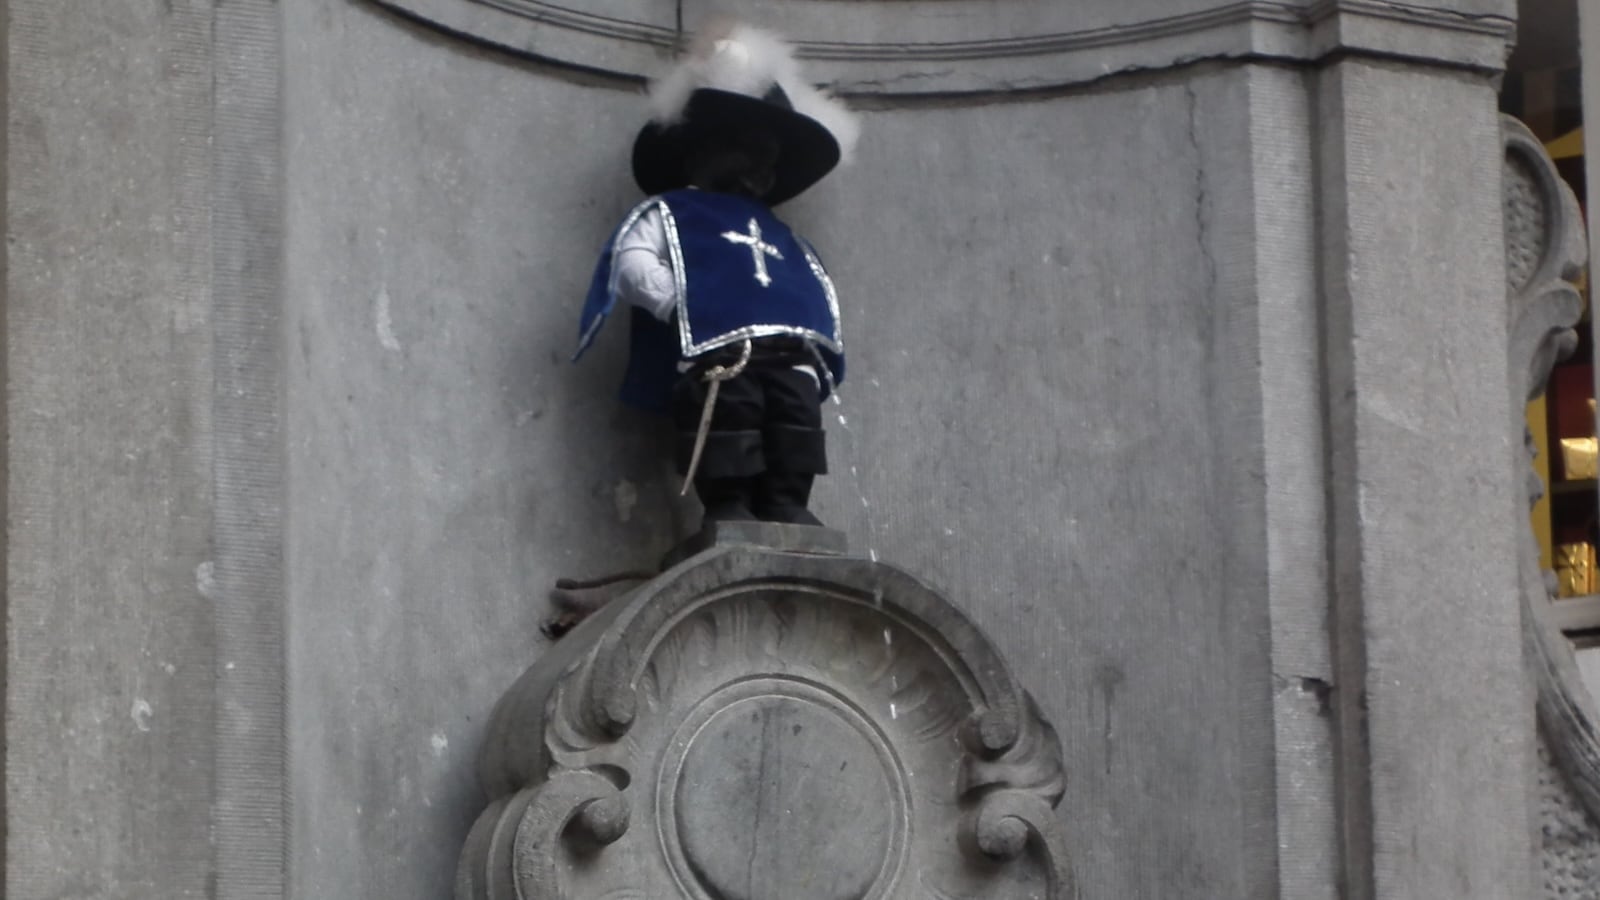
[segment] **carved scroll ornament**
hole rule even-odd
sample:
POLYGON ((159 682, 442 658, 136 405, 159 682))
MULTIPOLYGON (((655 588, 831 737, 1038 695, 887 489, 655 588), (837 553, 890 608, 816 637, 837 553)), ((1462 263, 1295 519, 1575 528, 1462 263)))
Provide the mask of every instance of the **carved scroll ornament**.
MULTIPOLYGON (((1576 348, 1577 336, 1573 330, 1582 313, 1582 300, 1574 284, 1587 255, 1580 210, 1573 192, 1562 180, 1538 139, 1521 123, 1508 115, 1502 117, 1505 152, 1502 186, 1506 243, 1509 355, 1514 433, 1523 436, 1517 464, 1530 507, 1543 494, 1544 486, 1532 467, 1536 452, 1522 413, 1527 402, 1542 394, 1553 366, 1576 348)), ((1532 530, 1522 526, 1519 568, 1526 653, 1537 688, 1538 717, 1556 761, 1591 817, 1600 822, 1600 733, 1596 706, 1578 671, 1572 645, 1552 620, 1553 579, 1541 567, 1532 530)))
POLYGON ((1054 808, 1065 790, 1059 741, 989 643, 963 615, 926 587, 892 567, 857 559, 724 545, 700 554, 602 610, 553 648, 500 700, 479 768, 492 802, 468 838, 458 874, 456 900, 666 900, 893 900, 1069 898, 1076 894, 1054 808))

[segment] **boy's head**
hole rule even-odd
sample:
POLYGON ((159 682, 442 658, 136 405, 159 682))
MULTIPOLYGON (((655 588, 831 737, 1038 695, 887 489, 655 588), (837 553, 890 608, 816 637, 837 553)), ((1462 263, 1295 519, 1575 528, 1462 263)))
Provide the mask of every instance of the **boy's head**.
POLYGON ((689 148, 684 160, 686 180, 693 186, 705 190, 738 195, 764 201, 772 191, 777 181, 776 169, 781 151, 778 140, 768 130, 745 128, 741 129, 717 129, 701 135, 689 148))

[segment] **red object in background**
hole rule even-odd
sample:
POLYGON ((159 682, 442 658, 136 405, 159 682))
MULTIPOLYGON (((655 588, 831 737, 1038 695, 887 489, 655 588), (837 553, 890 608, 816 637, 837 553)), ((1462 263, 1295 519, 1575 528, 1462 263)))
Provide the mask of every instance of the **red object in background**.
POLYGON ((1589 402, 1594 396, 1593 366, 1589 365, 1559 366, 1552 371, 1547 392, 1551 434, 1556 439, 1595 436, 1595 418, 1589 402))
POLYGON ((1589 542, 1593 538, 1590 530, 1587 526, 1571 525, 1564 525, 1555 529, 1552 536, 1554 545, 1582 543, 1589 542))
POLYGON ((1562 457, 1559 442, 1562 438, 1595 437, 1595 416, 1591 401, 1594 395, 1594 376, 1592 364, 1558 366, 1552 371, 1547 391, 1550 440, 1550 453, 1553 473, 1561 469, 1562 457))

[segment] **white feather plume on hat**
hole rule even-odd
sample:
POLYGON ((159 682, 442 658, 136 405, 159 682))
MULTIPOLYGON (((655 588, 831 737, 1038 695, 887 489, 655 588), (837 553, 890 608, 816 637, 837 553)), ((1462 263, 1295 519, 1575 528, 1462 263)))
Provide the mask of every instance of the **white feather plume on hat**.
POLYGON ((782 89, 796 112, 818 121, 839 142, 842 160, 849 162, 860 133, 857 116, 836 99, 805 81, 791 45, 773 32, 724 18, 713 23, 699 33, 687 56, 668 73, 650 83, 649 95, 654 121, 666 126, 678 123, 695 89, 710 88, 761 98, 775 84, 782 89))

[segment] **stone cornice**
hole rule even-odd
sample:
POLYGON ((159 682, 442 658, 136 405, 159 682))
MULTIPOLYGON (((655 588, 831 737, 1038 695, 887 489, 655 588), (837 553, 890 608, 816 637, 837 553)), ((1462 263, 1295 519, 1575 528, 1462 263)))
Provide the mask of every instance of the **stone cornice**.
MULTIPOLYGON (((1128 21, 1127 4, 1106 2, 1062 4, 1058 10, 1031 16, 1022 32, 990 3, 938 0, 936 17, 916 14, 927 2, 895 3, 892 17, 881 3, 846 4, 791 0, 749 13, 794 38, 802 56, 819 61, 816 71, 843 94, 925 94, 1047 88, 1089 82, 1117 72, 1159 69, 1200 59, 1256 57, 1309 62, 1337 53, 1368 53, 1480 70, 1499 70, 1515 32, 1514 19, 1499 12, 1466 12, 1445 6, 1363 0, 1243 0, 1162 4, 1162 13, 1128 21)), ((680 39, 676 11, 654 4, 618 0, 584 5, 533 0, 372 0, 444 30, 547 61, 637 80, 658 71, 680 39)))
POLYGON ((1508 37, 1514 29, 1514 23, 1509 16, 1498 13, 1471 13, 1435 5, 1389 2, 1382 0, 1314 0, 1306 6, 1306 19, 1313 24, 1341 14, 1354 14, 1445 29, 1508 37))

